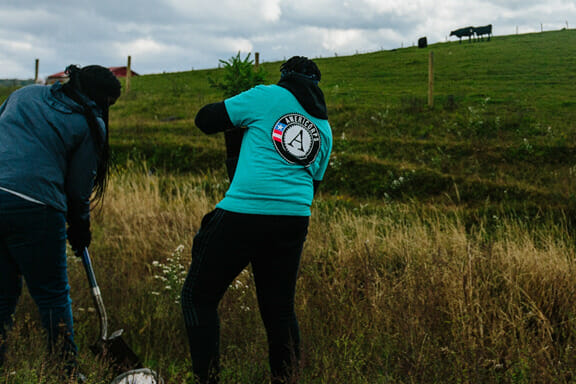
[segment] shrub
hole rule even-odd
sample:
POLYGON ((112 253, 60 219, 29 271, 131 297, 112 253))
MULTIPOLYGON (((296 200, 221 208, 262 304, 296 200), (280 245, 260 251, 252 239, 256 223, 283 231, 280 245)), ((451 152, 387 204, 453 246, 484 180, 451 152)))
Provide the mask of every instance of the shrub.
POLYGON ((252 59, 251 61, 249 52, 244 59, 240 59, 240 52, 235 56, 230 58, 229 61, 219 60, 220 63, 224 65, 224 74, 222 80, 216 80, 210 77, 207 77, 211 87, 221 90, 226 98, 231 97, 249 89, 259 84, 264 84, 266 77, 266 72, 260 67, 255 70, 252 59))

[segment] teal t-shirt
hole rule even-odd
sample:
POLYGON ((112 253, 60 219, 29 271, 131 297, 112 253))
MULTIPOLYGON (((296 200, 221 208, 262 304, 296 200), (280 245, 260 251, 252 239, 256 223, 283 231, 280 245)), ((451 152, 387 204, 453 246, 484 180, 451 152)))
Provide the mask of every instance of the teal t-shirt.
POLYGON ((313 195, 313 180, 322 180, 328 164, 332 146, 332 133, 328 121, 314 117, 307 113, 290 91, 277 85, 260 85, 224 101, 226 109, 234 126, 246 128, 243 139, 236 171, 232 182, 222 201, 217 204, 218 208, 238 213, 299 216, 309 216, 313 195))

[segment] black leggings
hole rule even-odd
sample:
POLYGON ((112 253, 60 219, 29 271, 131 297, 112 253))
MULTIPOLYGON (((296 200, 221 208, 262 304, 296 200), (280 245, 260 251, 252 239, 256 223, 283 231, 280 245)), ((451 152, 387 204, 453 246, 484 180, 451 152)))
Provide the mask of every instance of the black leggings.
POLYGON ((299 346, 300 338, 298 324, 294 309, 294 297, 300 258, 307 232, 309 217, 238 214, 217 208, 204 217, 200 229, 194 239, 192 251, 192 263, 182 290, 182 307, 189 340, 190 351, 194 373, 201 383, 217 383, 219 368, 219 320, 217 310, 218 305, 228 287, 247 265, 251 264, 255 282, 259 308, 267 334, 269 349, 269 361, 274 384, 293 382, 299 359, 299 346))

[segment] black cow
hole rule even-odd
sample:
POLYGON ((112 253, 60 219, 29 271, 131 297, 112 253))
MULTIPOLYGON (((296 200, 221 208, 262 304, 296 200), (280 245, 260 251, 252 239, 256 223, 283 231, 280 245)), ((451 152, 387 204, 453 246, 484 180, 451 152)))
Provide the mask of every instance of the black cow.
POLYGON ((477 39, 482 38, 483 40, 483 36, 486 35, 488 36, 487 39, 489 42, 492 32, 492 23, 488 25, 479 27, 474 27, 473 29, 477 39))
POLYGON ((464 36, 468 36, 469 37, 469 41, 471 41, 472 37, 474 34, 474 27, 470 26, 468 27, 462 28, 452 31, 451 30, 450 36, 454 36, 458 37, 460 42, 461 42, 461 38, 464 36))

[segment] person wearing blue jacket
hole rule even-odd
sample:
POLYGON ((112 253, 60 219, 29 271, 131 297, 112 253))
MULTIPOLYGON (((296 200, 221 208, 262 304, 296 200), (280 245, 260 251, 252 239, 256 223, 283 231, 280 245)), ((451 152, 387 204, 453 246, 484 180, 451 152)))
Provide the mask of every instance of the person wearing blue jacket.
POLYGON ((306 57, 295 56, 282 64, 280 82, 272 85, 260 85, 221 102, 205 105, 196 115, 195 122, 198 128, 208 134, 242 129, 240 148, 237 164, 231 167, 231 183, 223 199, 202 220, 200 229, 195 236, 192 249, 192 262, 182 290, 182 310, 187 331, 193 372, 198 382, 203 384, 219 382, 220 365, 218 305, 229 285, 250 264, 253 272, 260 312, 267 334, 272 383, 296 383, 300 352, 300 334, 294 306, 296 283, 302 249, 306 238, 313 197, 326 171, 332 147, 332 135, 323 94, 318 85, 321 75, 317 65, 306 57))
POLYGON ((31 295, 38 307, 42 324, 47 331, 50 352, 64 359, 66 375, 75 374, 77 347, 74 341, 73 322, 67 274, 66 239, 76 252, 91 244, 90 216, 91 202, 100 201, 105 189, 108 171, 109 155, 108 130, 108 110, 121 94, 121 84, 108 68, 96 65, 81 67, 71 65, 66 70, 70 80, 66 84, 56 83, 50 86, 32 85, 21 88, 12 93, 0 107, 0 366, 5 358, 7 332, 13 323, 13 315, 21 292, 24 279, 31 295))

